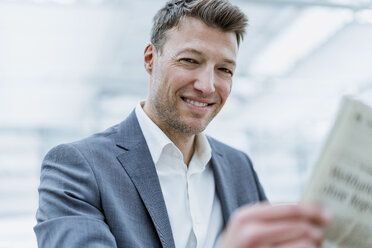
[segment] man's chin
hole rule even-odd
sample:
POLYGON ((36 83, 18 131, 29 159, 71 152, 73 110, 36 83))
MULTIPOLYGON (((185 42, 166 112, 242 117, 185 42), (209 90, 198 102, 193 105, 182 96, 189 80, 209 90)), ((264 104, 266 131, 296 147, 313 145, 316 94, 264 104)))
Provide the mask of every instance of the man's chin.
POLYGON ((194 134, 198 134, 202 132, 206 129, 207 125, 208 124, 202 123, 190 123, 186 125, 187 133, 194 134))

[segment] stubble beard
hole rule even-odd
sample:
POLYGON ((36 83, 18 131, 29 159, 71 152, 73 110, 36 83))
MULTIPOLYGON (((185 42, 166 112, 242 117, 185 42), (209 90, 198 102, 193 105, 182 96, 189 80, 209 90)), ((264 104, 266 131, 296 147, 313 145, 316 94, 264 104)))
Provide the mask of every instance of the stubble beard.
POLYGON ((161 121, 166 125, 172 129, 179 132, 186 134, 193 135, 198 134, 205 130, 207 126, 217 113, 213 113, 209 118, 206 123, 199 126, 193 126, 186 123, 183 119, 177 108, 177 103, 172 103, 168 104, 164 101, 164 97, 158 96, 155 93, 152 98, 152 101, 158 116, 161 121))

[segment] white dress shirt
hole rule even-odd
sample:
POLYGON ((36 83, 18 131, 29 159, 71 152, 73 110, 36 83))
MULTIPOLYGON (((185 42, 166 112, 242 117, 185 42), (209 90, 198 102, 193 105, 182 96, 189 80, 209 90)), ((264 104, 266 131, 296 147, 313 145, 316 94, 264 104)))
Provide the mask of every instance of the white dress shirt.
POLYGON ((221 206, 215 190, 215 183, 212 169, 208 162, 211 158, 211 148, 207 139, 203 133, 196 135, 196 141, 194 153, 188 167, 184 162, 182 153, 174 144, 150 118, 146 114, 139 103, 135 110, 138 121, 146 141, 156 168, 165 202, 176 247, 181 248, 185 247, 190 248, 204 248, 215 247, 222 231, 223 225, 221 206))

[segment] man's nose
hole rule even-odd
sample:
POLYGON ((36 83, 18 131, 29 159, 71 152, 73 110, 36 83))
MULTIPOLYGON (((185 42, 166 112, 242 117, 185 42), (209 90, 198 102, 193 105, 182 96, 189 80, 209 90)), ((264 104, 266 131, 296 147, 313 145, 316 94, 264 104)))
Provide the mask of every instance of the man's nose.
POLYGON ((206 68, 202 71, 201 71, 195 83, 194 84, 194 88, 200 91, 204 95, 209 95, 215 92, 215 81, 214 68, 206 68))

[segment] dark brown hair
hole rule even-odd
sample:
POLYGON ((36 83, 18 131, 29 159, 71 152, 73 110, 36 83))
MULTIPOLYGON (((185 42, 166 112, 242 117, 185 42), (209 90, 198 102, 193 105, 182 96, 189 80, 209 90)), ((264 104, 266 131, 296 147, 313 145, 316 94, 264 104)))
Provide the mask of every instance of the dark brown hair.
POLYGON ((165 40, 166 31, 179 25, 180 20, 186 17, 193 17, 198 19, 205 23, 206 25, 217 28, 225 32, 235 32, 237 40, 238 46, 243 38, 248 21, 246 16, 238 7, 233 5, 227 0, 171 0, 166 3, 166 5, 157 12, 153 20, 153 26, 151 32, 151 41, 160 53, 165 40))

